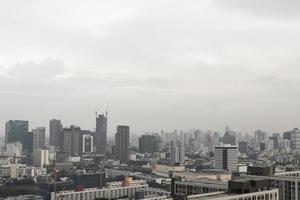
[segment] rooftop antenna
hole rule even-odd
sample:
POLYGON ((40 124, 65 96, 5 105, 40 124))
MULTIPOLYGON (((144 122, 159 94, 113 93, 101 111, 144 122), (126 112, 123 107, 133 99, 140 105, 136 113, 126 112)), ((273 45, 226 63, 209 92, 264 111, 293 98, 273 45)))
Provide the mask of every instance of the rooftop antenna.
POLYGON ((95 112, 95 114, 97 119, 97 114, 98 114, 96 109, 95 112))
POLYGON ((106 112, 106 119, 108 115, 108 101, 107 99, 106 112))

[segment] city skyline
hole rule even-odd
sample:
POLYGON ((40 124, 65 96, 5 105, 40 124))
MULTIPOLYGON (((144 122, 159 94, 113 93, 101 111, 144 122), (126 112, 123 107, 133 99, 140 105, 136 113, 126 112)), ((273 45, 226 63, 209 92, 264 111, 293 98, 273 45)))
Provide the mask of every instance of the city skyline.
POLYGON ((66 125, 76 124, 87 130, 94 127, 94 110, 101 112, 109 111, 108 134, 114 134, 114 125, 119 124, 130 124, 132 133, 142 133, 149 130, 202 128, 221 131, 226 124, 236 130, 252 133, 258 128, 270 132, 282 132, 299 126, 298 116, 300 104, 297 100, 300 96, 299 72, 299 13, 300 3, 292 0, 287 3, 278 0, 272 1, 271 7, 268 0, 256 1, 245 1, 231 0, 225 4, 222 0, 204 1, 192 1, 184 4, 178 1, 161 1, 157 2, 141 1, 115 1, 115 4, 99 1, 75 1, 70 6, 68 1, 27 2, 15 0, 0 2, 0 21, 3 27, 0 33, 0 131, 3 136, 5 122, 10 119, 20 119, 29 120, 33 128, 46 125, 51 118, 63 119, 66 125))
MULTIPOLYGON (((226 125, 221 129, 215 130, 217 129, 212 129, 208 127, 207 129, 199 126, 200 127, 191 127, 184 129, 182 128, 172 127, 165 129, 151 129, 138 132, 135 132, 131 133, 132 135, 139 136, 150 134, 150 135, 155 134, 161 133, 161 131, 168 133, 177 132, 178 135, 182 130, 185 134, 187 132, 200 130, 204 135, 207 132, 211 132, 211 133, 215 132, 224 135, 228 134, 227 128, 228 129, 229 129, 237 134, 243 134, 241 135, 249 134, 253 136, 254 136, 256 131, 262 131, 270 135, 277 133, 283 134, 285 132, 290 131, 294 129, 298 129, 298 127, 294 127, 289 129, 282 129, 282 131, 271 131, 264 129, 257 128, 250 132, 244 131, 244 132, 231 127, 231 126, 226 125)), ((49 123, 54 120, 55 121, 60 121, 62 126, 61 128, 67 128, 71 126, 79 127, 82 131, 89 131, 96 132, 97 128, 96 129, 97 124, 93 125, 96 127, 83 127, 79 124, 72 123, 68 124, 64 123, 64 120, 56 118, 52 118, 54 119, 51 119, 46 123, 42 125, 33 126, 29 120, 27 119, 11 119, 7 120, 4 124, 12 120, 13 121, 24 121, 28 122, 28 128, 29 132, 41 128, 45 128, 45 132, 48 139, 49 139, 49 144, 51 141, 50 132, 50 127, 49 123)), ((110 130, 106 133, 108 141, 109 140, 113 139, 115 135, 117 132, 115 128, 120 125, 125 125, 121 123, 112 125, 109 126, 109 118, 107 118, 107 130, 110 130)), ((0 131, 0 138, 5 136, 5 125, 4 127, 3 133, 2 135, 0 131)), ((103 116, 107 117, 106 116, 103 112, 103 114, 99 114, 99 116, 103 116)))

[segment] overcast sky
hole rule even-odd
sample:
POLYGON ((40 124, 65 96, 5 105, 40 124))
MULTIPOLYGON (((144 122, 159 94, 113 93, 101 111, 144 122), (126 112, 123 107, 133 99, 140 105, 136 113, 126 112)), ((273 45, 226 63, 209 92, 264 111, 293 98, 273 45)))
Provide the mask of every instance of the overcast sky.
POLYGON ((109 134, 115 134, 115 125, 124 124, 130 125, 132 133, 142 133, 149 131, 198 128, 222 131, 227 124, 234 130, 252 133, 256 128, 272 132, 280 132, 300 126, 300 0, 232 0, 182 1, 168 0, 146 1, 53 0, 1 0, 0 5, 0 129, 3 134, 5 122, 10 119, 24 119, 30 121, 30 127, 48 126, 48 121, 53 118, 60 118, 65 125, 76 124, 85 129, 93 129, 95 125, 95 111, 104 112, 108 106, 109 118, 109 134))

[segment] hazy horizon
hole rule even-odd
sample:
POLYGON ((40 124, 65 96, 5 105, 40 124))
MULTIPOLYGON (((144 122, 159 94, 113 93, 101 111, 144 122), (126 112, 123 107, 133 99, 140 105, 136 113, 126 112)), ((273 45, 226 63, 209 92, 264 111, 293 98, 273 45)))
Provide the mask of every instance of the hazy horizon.
POLYGON ((287 131, 300 126, 299 116, 300 110, 300 67, 298 66, 300 50, 300 1, 292 0, 285 1, 277 0, 234 0, 190 1, 186 2, 165 0, 157 1, 77 1, 58 0, 48 1, 39 1, 5 0, 0 2, 0 111, 0 135, 4 134, 5 122, 11 119, 29 120, 30 127, 47 126, 52 118, 61 119, 64 125, 78 124, 82 129, 95 129, 95 110, 102 114, 108 109, 108 135, 114 134, 119 123, 129 125, 133 134, 163 130, 186 130, 197 128, 222 132, 227 125, 237 132, 251 133, 258 128, 270 133, 287 131))

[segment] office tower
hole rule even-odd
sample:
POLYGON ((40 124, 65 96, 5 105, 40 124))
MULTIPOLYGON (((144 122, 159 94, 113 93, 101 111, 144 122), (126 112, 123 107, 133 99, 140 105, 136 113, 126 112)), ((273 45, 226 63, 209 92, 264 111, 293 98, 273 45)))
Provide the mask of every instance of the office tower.
POLYGON ((184 163, 185 159, 185 151, 184 144, 182 142, 176 141, 171 141, 171 145, 170 158, 170 165, 176 165, 184 163))
POLYGON ((95 131, 87 130, 81 130, 83 136, 84 135, 89 135, 93 137, 93 150, 95 153, 96 149, 96 140, 95 131))
POLYGON ((286 131, 288 132, 284 132, 283 135, 283 139, 286 140, 291 140, 291 137, 292 131, 286 131))
POLYGON ((194 137, 196 146, 199 147, 203 144, 203 132, 199 130, 196 130, 194 133, 194 137))
POLYGON ((278 149, 279 145, 278 142, 279 144, 278 140, 280 139, 276 136, 272 136, 268 138, 272 141, 273 145, 273 149, 278 149))
POLYGON ((102 115, 98 115, 98 117, 96 119, 96 130, 95 134, 96 146, 96 152, 99 154, 106 154, 107 136, 107 116, 102 115))
POLYGON ((248 152, 248 143, 244 141, 240 141, 238 147, 240 153, 247 154, 248 152))
POLYGON ((63 135, 62 147, 61 151, 64 153, 68 155, 71 155, 72 149, 72 130, 69 128, 63 128, 62 136, 63 135))
POLYGON ((53 119, 49 122, 50 132, 50 145, 56 147, 56 148, 59 147, 62 151, 62 147, 63 143, 62 144, 63 139, 62 132, 63 127, 61 121, 62 120, 53 119))
POLYGON ((88 134, 83 134, 82 137, 82 153, 92 153, 93 151, 93 136, 92 136, 88 134))
POLYGON ((290 135, 291 137, 291 148, 294 149, 300 149, 300 130, 296 128, 292 130, 290 135))
POLYGON ((159 135, 142 135, 139 139, 139 152, 142 153, 151 153, 158 152, 162 151, 162 143, 159 135))
POLYGON ((33 145, 33 135, 34 135, 32 131, 29 131, 28 134, 28 148, 29 146, 28 151, 29 153, 33 153, 33 148, 34 150, 33 145))
POLYGON ((177 142, 175 141, 171 141, 171 145, 170 158, 170 165, 174 165, 173 166, 178 163, 179 163, 179 146, 177 142))
POLYGON ((39 127, 33 130, 32 131, 32 143, 33 149, 44 149, 45 147, 45 127, 39 127))
POLYGON ((21 142, 23 146, 23 150, 24 149, 28 150, 30 148, 29 144, 28 129, 29 124, 28 121, 16 120, 8 120, 10 121, 6 122, 5 131, 5 144, 7 144, 9 142, 21 142))
POLYGON ((123 126, 119 125, 118 127, 117 125, 117 132, 115 135, 115 145, 114 149, 115 157, 118 161, 119 159, 121 163, 128 163, 129 159, 129 134, 130 136, 129 130, 129 126, 123 126))
POLYGON ((238 158, 238 153, 237 148, 236 146, 228 145, 225 145, 221 146, 215 146, 215 168, 221 170, 225 170, 232 171, 237 170, 238 158))
POLYGON ((33 162, 35 166, 39 167, 43 167, 45 165, 49 165, 49 158, 48 160, 49 155, 49 151, 47 150, 38 149, 34 149, 33 154, 33 162))
POLYGON ((260 130, 256 130, 255 133, 255 140, 257 144, 258 144, 263 141, 265 140, 266 134, 266 133, 260 130))
POLYGON ((203 140, 203 145, 205 148, 206 146, 209 152, 213 152, 214 151, 212 138, 211 137, 209 133, 205 133, 203 140))
POLYGON ((226 132, 223 137, 223 144, 235 145, 236 143, 236 137, 233 132, 226 132))
POLYGON ((63 131, 63 152, 71 156, 76 157, 80 156, 82 152, 82 136, 80 127, 78 127, 73 125, 69 127, 71 128, 64 128, 63 131))
POLYGON ((219 145, 219 137, 220 139, 219 134, 218 132, 214 132, 213 137, 213 146, 218 145, 219 145))
POLYGON ((76 157, 81 155, 82 149, 81 151, 82 142, 82 138, 81 131, 80 127, 74 126, 72 125, 70 128, 72 133, 71 140, 72 138, 71 151, 71 156, 75 156, 76 157))
POLYGON ((189 140, 188 151, 190 153, 194 153, 195 150, 196 152, 196 147, 195 138, 194 140, 193 136, 190 136, 189 140))
POLYGON ((179 162, 180 164, 184 163, 185 159, 185 146, 183 142, 179 142, 179 162))

